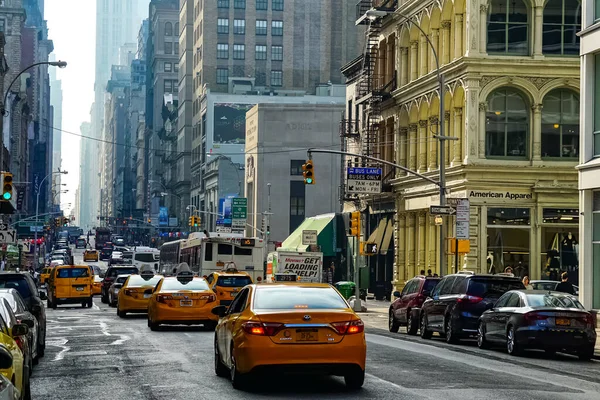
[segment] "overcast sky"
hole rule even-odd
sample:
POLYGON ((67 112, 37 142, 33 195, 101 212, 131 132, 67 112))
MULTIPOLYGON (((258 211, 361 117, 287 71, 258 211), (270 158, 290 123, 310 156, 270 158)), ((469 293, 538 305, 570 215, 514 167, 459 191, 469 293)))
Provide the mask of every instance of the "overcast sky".
MULTIPOLYGON (((94 94, 93 90, 95 69, 94 65, 95 57, 95 20, 96 0, 45 0, 45 18, 48 22, 49 38, 54 42, 54 53, 57 60, 63 60, 68 62, 67 68, 58 70, 58 77, 62 82, 63 95, 62 118, 62 129, 68 132, 80 134, 80 123, 90 120, 90 109, 93 102, 94 94)), ((67 183, 68 192, 61 197, 62 208, 67 214, 74 205, 75 192, 79 183, 79 137, 62 132, 62 168, 68 171, 68 175, 64 176, 62 182, 67 183), (72 203, 71 207, 67 207, 65 203, 72 203)))

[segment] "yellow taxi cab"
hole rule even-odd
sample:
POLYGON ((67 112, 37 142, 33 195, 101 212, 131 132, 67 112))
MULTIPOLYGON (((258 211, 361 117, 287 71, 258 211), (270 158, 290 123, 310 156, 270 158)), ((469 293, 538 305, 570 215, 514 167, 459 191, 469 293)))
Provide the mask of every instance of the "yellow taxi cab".
POLYGON ((142 271, 141 274, 136 274, 130 275, 124 283, 118 294, 117 309, 117 315, 122 318, 126 316, 127 313, 146 313, 148 310, 148 305, 149 301, 152 296, 151 292, 149 293, 144 293, 149 289, 153 290, 164 276, 160 275, 156 275, 151 271, 142 271))
POLYGON ((93 302, 92 295, 92 290, 93 276, 90 267, 86 265, 82 266, 60 265, 53 269, 48 280, 48 308, 55 308, 60 304, 68 304, 81 303, 82 307, 92 307, 93 302))
POLYGON ((48 267, 43 268, 42 272, 40 274, 40 278, 39 276, 40 281, 40 285, 44 285, 47 281, 53 268, 53 267, 48 266, 48 267))
POLYGON ((21 399, 26 399, 29 394, 30 385, 29 380, 29 368, 26 368, 24 355, 15 338, 28 335, 29 329, 26 324, 14 324, 10 328, 4 316, 0 315, 0 346, 4 348, 12 357, 12 361, 11 365, 0 365, 0 373, 14 384, 16 388, 21 394, 21 399))
POLYGON ((177 276, 171 277, 165 277, 160 280, 155 289, 146 289, 143 294, 151 294, 148 304, 148 325, 151 330, 156 330, 162 324, 190 325, 195 324, 202 324, 207 329, 214 329, 219 318, 211 312, 216 303, 216 296, 210 288, 204 278, 195 276, 192 272, 179 269, 177 276))
POLYGON ((89 261, 98 262, 99 260, 99 254, 97 250, 93 249, 86 249, 83 254, 83 260, 84 262, 89 261))
POLYGON ((241 289, 247 285, 253 283, 250 275, 244 272, 240 272, 235 268, 227 268, 226 270, 214 272, 207 277, 207 281, 212 290, 215 292, 219 305, 229 305, 233 300, 241 289))
POLYGON ((364 384, 366 357, 366 345, 363 321, 357 316, 337 290, 328 284, 293 282, 276 282, 249 285, 242 289, 229 307, 217 305, 212 312, 220 317, 215 336, 215 371, 218 376, 230 376, 234 388, 244 388, 252 374, 262 372, 268 373, 310 371, 322 375, 343 376, 347 387, 351 389, 358 389, 364 384))
POLYGON ((99 276, 100 275, 94 274, 93 278, 92 287, 92 296, 97 295, 101 295, 102 289, 102 281, 103 279, 99 276))

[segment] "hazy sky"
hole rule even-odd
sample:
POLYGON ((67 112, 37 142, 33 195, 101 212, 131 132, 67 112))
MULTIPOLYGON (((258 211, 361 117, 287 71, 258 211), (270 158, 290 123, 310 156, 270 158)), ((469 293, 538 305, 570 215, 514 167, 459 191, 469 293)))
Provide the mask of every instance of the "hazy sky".
MULTIPOLYGON (((93 91, 95 67, 95 20, 96 0, 45 0, 45 18, 48 22, 49 32, 49 38, 54 42, 54 53, 57 60, 63 60, 68 62, 68 67, 57 70, 57 78, 62 81, 63 97, 62 114, 62 127, 64 131, 80 134, 80 126, 82 122, 90 120, 90 110, 94 97, 93 91)), ((68 193, 61 195, 62 208, 67 214, 74 205, 75 192, 79 183, 79 137, 63 132, 62 137, 62 168, 68 171, 68 175, 64 176, 62 182, 67 184, 68 193), (71 207, 67 207, 66 203, 71 203, 71 207)))

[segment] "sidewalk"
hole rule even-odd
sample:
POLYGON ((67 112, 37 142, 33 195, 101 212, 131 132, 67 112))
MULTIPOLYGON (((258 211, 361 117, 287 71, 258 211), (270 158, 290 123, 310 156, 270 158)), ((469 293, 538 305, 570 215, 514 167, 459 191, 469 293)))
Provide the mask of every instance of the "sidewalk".
MULTIPOLYGON (((388 330, 388 317, 390 302, 386 301, 368 300, 361 303, 367 307, 367 311, 359 313, 361 318, 367 327, 388 330)), ((596 329, 597 337, 595 354, 594 358, 600 360, 600 313, 598 316, 598 321, 596 329)))

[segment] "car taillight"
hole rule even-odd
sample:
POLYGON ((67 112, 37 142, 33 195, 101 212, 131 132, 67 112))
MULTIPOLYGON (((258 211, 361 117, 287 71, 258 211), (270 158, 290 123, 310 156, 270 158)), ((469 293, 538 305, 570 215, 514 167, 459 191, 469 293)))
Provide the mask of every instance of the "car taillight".
POLYGON ((593 326, 594 324, 594 319, 592 315, 591 314, 587 314, 582 317, 583 318, 577 318, 583 321, 587 326, 593 326))
POLYGON ((543 320, 547 320, 549 316, 541 314, 537 312, 530 312, 525 314, 524 315, 525 320, 529 322, 530 323, 537 321, 543 320))
POLYGON ((170 295, 157 295, 156 300, 160 303, 166 303, 167 300, 171 300, 174 298, 170 295))
POLYGON ((242 324, 242 327, 245 332, 252 335, 267 336, 274 336, 285 326, 281 323, 264 323, 249 321, 242 324))
POLYGON ((340 335, 351 334, 355 334, 364 332, 364 324, 362 320, 356 320, 352 321, 336 322, 330 324, 340 335))
POLYGON ((463 295, 457 299, 457 302, 463 304, 475 304, 480 302, 484 299, 482 298, 477 296, 463 295))
POLYGON ((133 289, 125 289, 124 292, 124 294, 128 296, 132 296, 133 294, 137 293, 137 290, 133 289))

